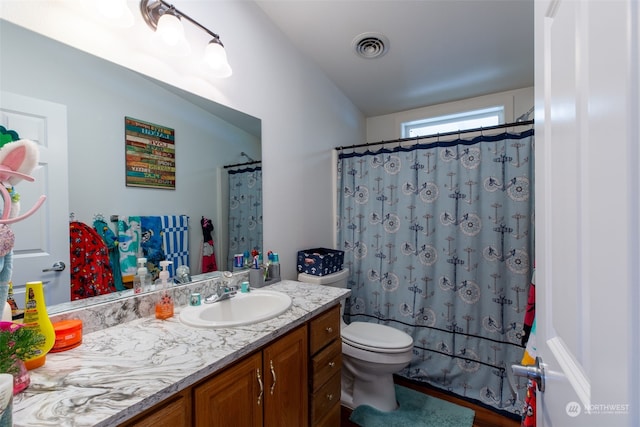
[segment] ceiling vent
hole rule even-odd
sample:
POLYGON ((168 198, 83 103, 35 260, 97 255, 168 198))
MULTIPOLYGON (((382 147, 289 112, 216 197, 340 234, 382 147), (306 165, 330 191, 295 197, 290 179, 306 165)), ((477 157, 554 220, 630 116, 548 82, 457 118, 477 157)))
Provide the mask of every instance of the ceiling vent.
POLYGON ((356 54, 361 57, 368 59, 374 59, 382 56, 389 50, 389 40, 383 35, 379 33, 370 33, 364 33, 359 35, 353 39, 352 44, 356 54))

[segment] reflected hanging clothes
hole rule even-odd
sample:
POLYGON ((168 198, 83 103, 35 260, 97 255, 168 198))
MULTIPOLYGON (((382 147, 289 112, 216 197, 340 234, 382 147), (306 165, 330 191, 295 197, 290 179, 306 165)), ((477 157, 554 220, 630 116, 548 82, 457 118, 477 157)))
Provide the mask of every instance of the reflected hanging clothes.
POLYGON ((117 291, 121 291, 126 289, 123 284, 120 271, 118 239, 114 232, 109 227, 103 219, 98 218, 94 220, 93 227, 101 237, 107 248, 109 255, 110 265, 112 270, 114 285, 117 291))
POLYGON ((70 251, 71 301, 109 293, 117 291, 114 285, 107 246, 97 232, 89 226, 83 223, 75 221, 70 223, 70 251))
POLYGON ((152 276, 153 280, 157 279, 160 271, 160 261, 165 260, 165 256, 162 237, 162 221, 160 216, 140 216, 141 233, 140 236, 140 245, 142 250, 142 254, 147 260, 147 267, 149 272, 152 276))
POLYGON ((141 228, 139 216, 118 216, 118 242, 120 269, 123 283, 131 285, 137 269, 137 258, 141 256, 140 241, 140 236, 141 228))
POLYGON ((203 234, 202 263, 202 273, 217 271, 218 269, 215 255, 213 235, 214 227, 211 220, 202 216, 201 223, 203 234))
POLYGON ((141 257, 147 258, 147 268, 153 280, 157 279, 160 270, 159 262, 165 258, 162 241, 162 224, 160 216, 119 216, 118 221, 118 242, 120 264, 122 280, 126 287, 132 282, 137 270, 137 259, 141 257))

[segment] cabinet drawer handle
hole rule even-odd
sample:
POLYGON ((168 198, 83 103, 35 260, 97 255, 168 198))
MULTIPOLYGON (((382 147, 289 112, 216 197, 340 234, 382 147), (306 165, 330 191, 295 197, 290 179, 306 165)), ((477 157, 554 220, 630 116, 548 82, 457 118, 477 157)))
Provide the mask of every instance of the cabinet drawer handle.
POLYGON ((257 404, 260 405, 264 389, 263 386, 263 384, 260 373, 260 369, 258 367, 257 372, 257 378, 260 388, 260 393, 257 400, 257 404))
POLYGON ((325 329, 328 334, 329 332, 329 334, 333 332, 333 331, 332 327, 328 327, 325 329))
POLYGON ((328 363, 329 367, 331 368, 335 367, 335 362, 332 361, 328 363))
POLYGON ((272 386, 271 386, 270 390, 270 394, 273 395, 275 386, 276 386, 276 376, 272 360, 270 360, 270 368, 273 380, 272 386))
POLYGON ((327 397, 328 400, 331 401, 333 400, 333 394, 328 394, 327 397))

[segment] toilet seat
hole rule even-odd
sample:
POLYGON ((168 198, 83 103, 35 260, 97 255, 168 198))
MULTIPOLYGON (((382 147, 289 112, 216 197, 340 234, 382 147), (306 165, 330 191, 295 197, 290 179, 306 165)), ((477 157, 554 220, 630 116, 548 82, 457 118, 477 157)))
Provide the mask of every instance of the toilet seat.
POLYGON ((404 353, 413 348, 413 339, 407 334, 399 330, 389 326, 365 322, 352 322, 341 330, 342 341, 350 346, 364 350, 379 353, 404 353))

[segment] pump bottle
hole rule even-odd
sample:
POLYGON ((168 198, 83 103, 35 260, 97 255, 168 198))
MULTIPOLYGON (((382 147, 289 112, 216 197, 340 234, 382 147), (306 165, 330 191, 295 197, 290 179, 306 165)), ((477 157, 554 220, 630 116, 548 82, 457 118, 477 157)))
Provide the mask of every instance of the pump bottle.
POLYGON ((150 276, 146 267, 147 258, 137 258, 138 268, 136 274, 134 277, 133 285, 134 293, 137 294, 147 291, 151 281, 150 276))
POLYGON ((164 260, 160 262, 161 270, 159 274, 159 278, 157 282, 161 290, 158 297, 155 308, 155 315, 157 319, 165 320, 172 317, 174 313, 174 302, 168 285, 169 281, 169 275, 168 266, 173 262, 164 260))

